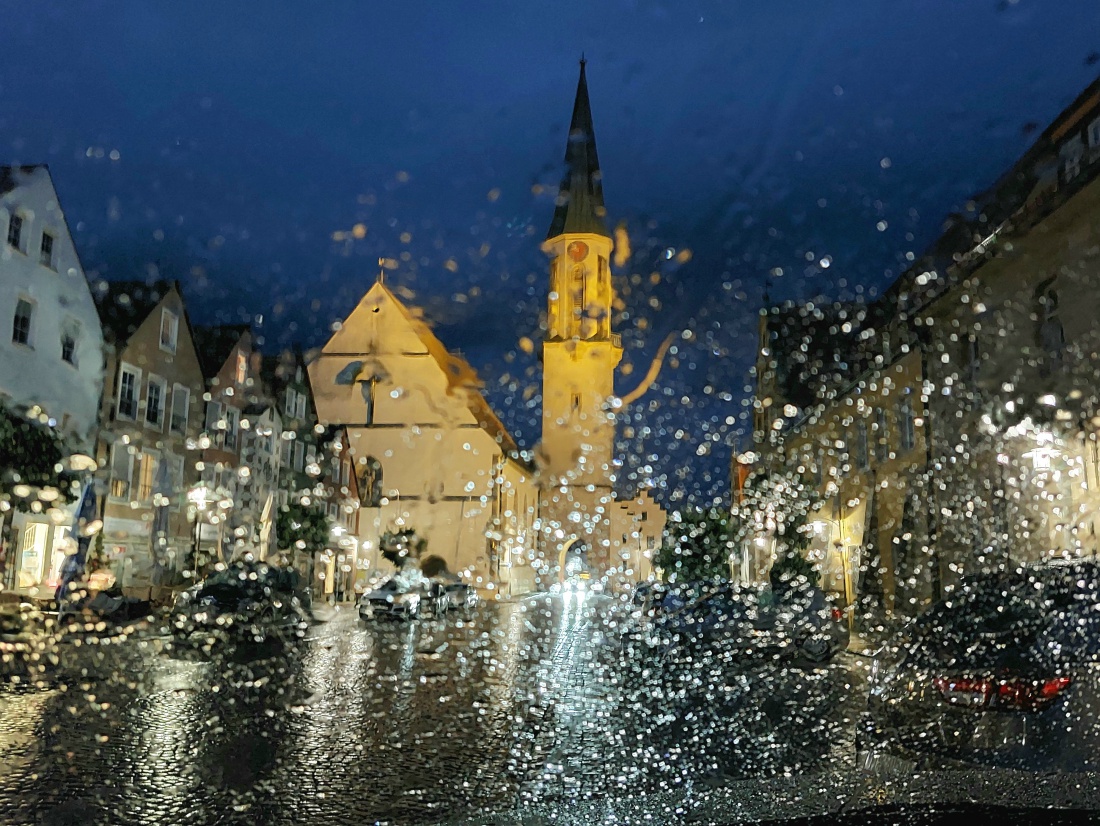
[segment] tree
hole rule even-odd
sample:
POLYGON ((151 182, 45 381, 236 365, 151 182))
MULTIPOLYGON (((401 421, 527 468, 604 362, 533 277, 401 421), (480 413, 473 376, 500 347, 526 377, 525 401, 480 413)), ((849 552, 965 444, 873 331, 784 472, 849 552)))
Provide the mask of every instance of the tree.
POLYGON ((30 509, 36 490, 51 488, 58 492, 61 504, 73 502, 77 495, 74 476, 65 470, 63 462, 66 452, 63 440, 58 432, 37 419, 25 418, 0 405, 0 496, 11 502, 15 509, 25 511, 30 509))
POLYGON ((725 508, 713 507, 708 509, 694 508, 672 512, 666 527, 663 542, 654 563, 662 570, 666 582, 682 582, 715 579, 728 579, 730 575, 730 559, 737 547, 731 515, 725 508))
POLYGON ((775 556, 773 581, 780 575, 794 576, 803 575, 814 585, 821 578, 805 555, 811 536, 808 518, 817 508, 820 500, 815 487, 798 473, 786 470, 772 471, 761 469, 749 475, 744 485, 742 498, 732 510, 737 528, 734 538, 739 547, 764 535, 774 540, 775 556))
POLYGON ((397 568, 401 568, 408 559, 419 559, 427 547, 427 541, 417 535, 414 529, 406 528, 399 531, 387 531, 380 537, 379 546, 383 557, 397 568))
POLYGON ((276 539, 283 548, 301 551, 311 554, 324 548, 329 542, 331 528, 329 519, 323 507, 292 502, 277 511, 276 522, 276 539))

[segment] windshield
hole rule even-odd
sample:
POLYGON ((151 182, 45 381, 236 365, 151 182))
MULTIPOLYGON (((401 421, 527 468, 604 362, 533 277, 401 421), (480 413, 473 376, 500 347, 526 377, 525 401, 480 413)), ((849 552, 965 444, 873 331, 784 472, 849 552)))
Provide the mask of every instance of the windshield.
POLYGON ((729 3, 725 0, 294 4, 28 2, 6 14, 0 78, 0 823, 725 823, 960 814, 1026 821, 1028 812, 1100 809, 1100 33, 1100 6, 1086 0, 729 3))

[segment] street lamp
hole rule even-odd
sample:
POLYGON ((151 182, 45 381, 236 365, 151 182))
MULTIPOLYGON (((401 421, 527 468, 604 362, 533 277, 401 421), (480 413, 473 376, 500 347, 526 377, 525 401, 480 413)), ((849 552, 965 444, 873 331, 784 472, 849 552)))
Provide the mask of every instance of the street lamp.
POLYGON ((845 605, 848 618, 849 633, 854 631, 854 612, 852 608, 854 601, 854 590, 850 567, 851 549, 844 540, 844 530, 842 522, 824 517, 818 517, 811 523, 816 532, 820 532, 827 523, 837 528, 837 537, 833 544, 841 556, 845 605))
POLYGON ((205 482, 201 482, 189 490, 187 497, 189 501, 194 507, 192 561, 192 565, 195 578, 198 576, 200 536, 200 514, 205 512, 211 500, 205 482))

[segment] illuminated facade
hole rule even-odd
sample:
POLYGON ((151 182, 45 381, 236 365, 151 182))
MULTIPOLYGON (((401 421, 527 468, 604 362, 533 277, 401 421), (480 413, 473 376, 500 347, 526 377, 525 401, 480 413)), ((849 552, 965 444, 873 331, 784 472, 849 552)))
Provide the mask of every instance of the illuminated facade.
POLYGON ((541 476, 543 543, 547 561, 563 577, 567 553, 575 553, 578 565, 601 575, 613 567, 611 514, 614 509, 614 372, 622 357, 621 339, 612 331, 611 313, 614 297, 609 266, 613 243, 606 226, 601 179, 584 66, 582 62, 565 158, 566 168, 551 226, 542 248, 551 258, 546 331, 542 347, 543 373, 542 441, 538 453, 541 476))
POLYGON ((810 555, 820 564, 827 587, 900 614, 913 614, 968 573, 1017 567, 1047 559, 1097 555, 1097 517, 1100 512, 1100 402, 1096 382, 1100 337, 1100 234, 1094 217, 1100 205, 1100 85, 1097 81, 1063 112, 1014 166, 963 215, 952 216, 945 234, 875 303, 857 308, 833 306, 830 315, 811 305, 770 310, 764 313, 757 366, 756 443, 767 460, 802 470, 823 498, 810 555), (795 398, 808 384, 811 398, 795 398))
POLYGON ((379 278, 307 368, 319 421, 326 426, 340 426, 359 495, 356 569, 389 569, 378 548, 383 533, 411 528, 428 544, 421 558, 438 557, 451 572, 466 575, 472 583, 492 593, 519 594, 535 588, 534 561, 538 501, 533 470, 482 395, 476 373, 463 359, 449 352, 423 321, 401 302, 379 278))

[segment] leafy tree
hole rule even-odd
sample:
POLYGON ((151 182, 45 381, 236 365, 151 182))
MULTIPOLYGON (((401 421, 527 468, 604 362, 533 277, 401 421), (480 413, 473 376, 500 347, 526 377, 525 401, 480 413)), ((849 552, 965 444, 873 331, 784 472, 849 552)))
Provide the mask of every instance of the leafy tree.
POLYGON ((67 452, 60 434, 41 421, 25 418, 4 407, 0 407, 0 497, 9 500, 17 510, 28 511, 34 498, 33 490, 50 487, 59 491, 58 502, 64 504, 75 500, 77 493, 73 475, 64 470, 63 460, 67 452), (28 496, 21 486, 28 486, 33 494, 28 496))
POLYGON ((672 512, 666 526, 663 543, 654 561, 667 582, 683 582, 713 579, 728 579, 730 575, 730 557, 738 547, 734 538, 735 529, 730 512, 723 508, 713 507, 708 509, 694 508, 672 512))
POLYGON ((399 531, 386 531, 380 539, 379 546, 383 557, 397 568, 401 568, 409 558, 419 559, 427 548, 427 541, 417 535, 414 529, 406 528, 399 531))
POLYGON ((782 583, 804 578, 809 585, 816 587, 820 585, 820 575, 814 566, 801 552, 788 552, 781 556, 773 563, 769 575, 772 586, 777 587, 782 583))
POLYGON ((277 511, 276 522, 276 538, 281 547, 311 553, 323 549, 329 541, 331 529, 330 521, 323 507, 314 505, 304 505, 299 502, 292 502, 277 511))

